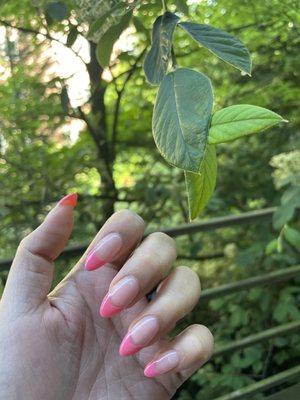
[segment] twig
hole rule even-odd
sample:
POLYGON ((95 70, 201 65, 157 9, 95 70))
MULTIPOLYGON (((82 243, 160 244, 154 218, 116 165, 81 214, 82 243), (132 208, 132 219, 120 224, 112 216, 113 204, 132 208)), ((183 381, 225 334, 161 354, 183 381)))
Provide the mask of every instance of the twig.
POLYGON ((73 49, 72 47, 68 47, 64 42, 52 36, 48 33, 46 33, 30 28, 23 27, 17 26, 8 21, 0 19, 0 24, 4 25, 4 26, 12 28, 20 31, 26 34, 37 35, 35 36, 40 35, 47 39, 51 41, 54 41, 58 43, 71 50, 81 61, 85 66, 86 68, 86 64, 85 62, 78 52, 73 49))

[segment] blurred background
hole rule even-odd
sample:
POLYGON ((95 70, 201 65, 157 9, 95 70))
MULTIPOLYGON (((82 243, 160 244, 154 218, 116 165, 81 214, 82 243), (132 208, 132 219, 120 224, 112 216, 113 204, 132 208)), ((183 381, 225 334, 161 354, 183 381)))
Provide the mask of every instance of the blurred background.
POLYGON ((117 210, 129 208, 140 214, 147 222, 149 231, 156 229, 171 229, 170 234, 176 237, 179 249, 179 264, 187 264, 200 274, 204 293, 203 300, 187 320, 180 323, 180 329, 188 323, 205 323, 215 335, 216 353, 211 362, 193 376, 174 397, 182 400, 197 399, 235 399, 242 398, 263 399, 288 386, 300 373, 299 305, 300 301, 300 223, 297 209, 300 205, 300 101, 299 2, 291 0, 185 0, 168 1, 169 10, 178 12, 183 18, 221 28, 241 39, 251 52, 253 63, 252 78, 227 65, 193 42, 179 28, 175 35, 175 50, 179 64, 202 71, 211 78, 215 92, 215 110, 233 104, 248 103, 268 108, 278 113, 290 122, 259 134, 218 146, 218 181, 214 196, 192 230, 181 226, 189 221, 183 172, 166 164, 156 149, 151 132, 151 118, 156 89, 147 84, 142 69, 143 56, 150 44, 151 28, 156 17, 163 12, 160 0, 141 1, 131 23, 114 45, 110 67, 103 70, 97 62, 95 44, 84 37, 89 23, 101 1, 91 0, 60 1, 0 0, 0 295, 3 290, 12 257, 20 240, 38 225, 57 200, 75 190, 79 195, 75 228, 67 250, 57 262, 56 283, 66 274, 107 217, 117 210), (248 386, 252 392, 238 397, 235 391, 248 386), (255 383, 263 385, 258 391, 251 389, 255 383), (242 339, 250 336, 250 344, 243 344, 242 339), (276 381, 272 384, 265 384, 269 378, 276 381))

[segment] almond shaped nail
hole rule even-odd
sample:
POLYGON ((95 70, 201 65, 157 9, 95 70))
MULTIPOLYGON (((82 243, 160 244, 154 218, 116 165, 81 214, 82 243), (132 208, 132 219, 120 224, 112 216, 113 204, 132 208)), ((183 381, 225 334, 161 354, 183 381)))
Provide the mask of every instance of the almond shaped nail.
POLYGON ((67 206, 76 207, 77 203, 78 196, 77 193, 71 193, 62 198, 58 203, 59 206, 67 206))
POLYGON ((86 260, 85 265, 85 270, 91 271, 97 269, 105 264, 114 260, 121 248, 123 244, 121 235, 118 233, 110 233, 101 240, 96 246, 89 254, 86 260))
POLYGON ((156 335, 159 330, 159 323, 156 317, 152 316, 145 316, 133 326, 124 338, 120 346, 120 350, 119 352, 121 356, 126 356, 133 355, 144 347, 146 347, 156 335))
POLYGON ((180 361, 178 353, 176 350, 171 350, 163 354, 158 358, 152 361, 146 366, 144 370, 144 374, 145 376, 150 378, 159 376, 172 370, 178 366, 180 361))
POLYGON ((104 298, 101 305, 100 310, 100 315, 105 318, 108 318, 118 313, 131 304, 138 294, 140 290, 138 279, 133 276, 126 276, 119 281, 110 289, 108 293, 104 298))
POLYGON ((121 311, 122 311, 122 308, 120 307, 113 306, 109 292, 104 298, 100 307, 99 313, 101 317, 105 318, 109 318, 115 315, 121 311))

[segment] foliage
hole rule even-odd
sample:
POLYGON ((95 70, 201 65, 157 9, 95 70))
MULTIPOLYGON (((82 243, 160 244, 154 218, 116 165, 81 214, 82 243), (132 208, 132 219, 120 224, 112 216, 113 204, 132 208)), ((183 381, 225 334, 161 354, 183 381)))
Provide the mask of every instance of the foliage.
MULTIPOLYGON (((12 256, 20 239, 38 224, 53 204, 67 192, 78 191, 79 197, 75 228, 70 245, 87 243, 98 230, 102 222, 112 211, 127 207, 140 213, 149 224, 149 229, 182 224, 188 219, 184 177, 179 169, 168 167, 153 145, 151 129, 152 110, 157 89, 147 84, 142 67, 146 52, 151 48, 149 33, 161 11, 160 0, 142 1, 134 11, 129 27, 122 35, 126 37, 125 49, 117 41, 113 47, 109 66, 103 71, 96 58, 96 44, 98 37, 89 38, 90 50, 88 57, 80 51, 84 63, 76 56, 91 28, 86 9, 78 11, 78 2, 66 1, 69 16, 63 21, 51 21, 46 12, 47 1, 12 0, 1 4, 0 24, 4 33, 0 60, 0 172, 1 178, 0 201, 1 225, 0 258, 8 258, 12 256), (67 45, 65 64, 70 68, 75 61, 83 65, 88 81, 88 95, 83 99, 75 99, 72 78, 55 68, 54 45, 63 46, 46 36, 58 38, 67 45), (74 135, 73 125, 79 123, 78 133, 74 135), (4 23, 26 30, 11 28, 4 23)), ((245 43, 253 58, 252 78, 224 63, 196 41, 179 26, 174 31, 172 42, 181 69, 200 70, 213 82, 216 113, 236 104, 250 104, 274 110, 290 122, 271 127, 267 136, 253 134, 231 142, 218 144, 218 181, 217 188, 203 212, 203 219, 273 206, 296 201, 296 180, 288 173, 298 162, 300 120, 297 105, 300 96, 298 15, 294 0, 243 1, 239 0, 189 2, 188 10, 184 1, 169 1, 167 10, 181 17, 182 22, 189 20, 220 28, 245 43), (272 166, 278 154, 287 154, 281 168, 272 166)), ((178 263, 189 265, 201 275, 203 289, 292 266, 299 262, 298 250, 283 239, 282 253, 276 251, 278 231, 266 222, 257 224, 234 226, 177 239, 180 258, 178 263), (268 244, 276 240, 276 247, 268 253, 268 244)), ((258 289, 212 301, 208 305, 201 302, 185 323, 205 323, 213 332, 219 345, 299 318, 299 280, 294 279, 284 284, 258 289)), ((294 334, 226 356, 215 359, 193 377, 176 396, 181 399, 213 398, 247 384, 289 368, 299 362, 299 335, 294 334)), ((57 266, 56 282, 67 273, 74 260, 61 258, 57 266)), ((289 229, 300 230, 296 211, 288 222, 289 229)), ((201 209, 202 192, 195 205, 201 209)), ((4 284, 7 273, 0 275, 4 284)), ((91 0, 89 5, 101 4, 91 0)))
POLYGON ((269 252, 276 249, 281 252, 285 243, 291 246, 297 252, 299 252, 300 246, 300 237, 299 222, 297 210, 300 206, 300 153, 300 152, 296 150, 288 153, 279 154, 273 157, 270 164, 276 169, 273 174, 275 186, 279 189, 285 188, 281 198, 281 203, 273 217, 273 227, 280 232, 278 239, 269 243, 268 248, 269 252), (295 228, 289 226, 290 223, 294 223, 295 228), (299 229, 295 229, 297 225, 299 229))
MULTIPOLYGON (((218 111, 212 118, 213 91, 209 79, 204 75, 194 71, 178 67, 172 40, 174 31, 177 24, 196 41, 226 62, 250 75, 251 71, 251 61, 249 53, 243 43, 228 33, 209 25, 186 22, 181 22, 177 15, 169 12, 164 5, 166 11, 154 21, 152 37, 152 46, 144 61, 144 71, 149 82, 154 85, 160 85, 155 105, 153 119, 153 133, 158 148, 164 158, 172 165, 184 169, 188 194, 189 215, 193 220, 202 211, 213 192, 210 181, 216 178, 206 179, 199 177, 195 179, 189 179, 189 173, 201 174, 201 167, 207 143, 216 144, 236 139, 242 136, 258 132, 283 120, 280 116, 265 109, 244 105, 218 111), (167 74, 171 58, 173 71, 167 74), (194 194, 205 193, 200 199, 194 194), (210 130, 210 120, 213 124, 210 130)), ((215 166, 208 166, 205 173, 210 174, 210 168, 215 172, 215 166)), ((206 158, 205 164, 210 164, 210 158, 206 158)))

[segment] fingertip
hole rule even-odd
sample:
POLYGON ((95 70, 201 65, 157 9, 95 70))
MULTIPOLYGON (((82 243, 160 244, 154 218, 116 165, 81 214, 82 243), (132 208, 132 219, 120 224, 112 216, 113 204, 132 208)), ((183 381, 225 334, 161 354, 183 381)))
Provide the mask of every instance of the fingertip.
POLYGON ((151 378, 155 377, 159 375, 159 373, 156 368, 154 362, 150 362, 145 368, 144 371, 144 375, 149 378, 151 378))
POLYGON ((87 257, 84 267, 86 271, 93 271, 101 267, 107 262, 98 257, 95 251, 92 251, 87 257))
POLYGON ((126 335, 122 342, 120 346, 119 353, 119 355, 123 357, 132 355, 136 353, 143 348, 143 346, 135 345, 132 341, 129 335, 126 335))
POLYGON ((122 309, 122 308, 114 306, 111 301, 109 294, 107 294, 104 298, 100 307, 99 313, 101 317, 105 318, 109 318, 119 313, 122 309))
POLYGON ((70 207, 75 208, 77 204, 78 198, 78 197, 77 193, 72 193, 63 197, 58 203, 59 206, 72 206, 70 207))

